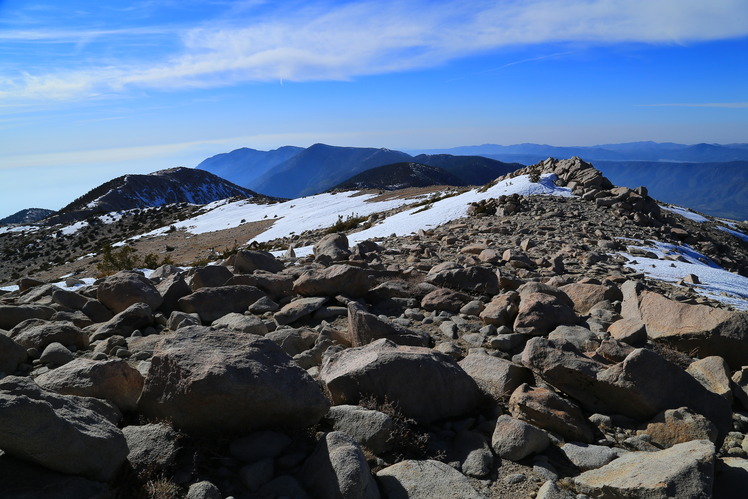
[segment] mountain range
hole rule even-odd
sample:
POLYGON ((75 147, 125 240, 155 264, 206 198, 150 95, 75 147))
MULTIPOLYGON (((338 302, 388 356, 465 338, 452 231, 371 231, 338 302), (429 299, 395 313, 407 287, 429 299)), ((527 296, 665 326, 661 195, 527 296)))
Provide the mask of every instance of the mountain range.
POLYGON ((340 147, 323 144, 316 144, 306 149, 284 148, 266 152, 247 149, 241 149, 208 158, 196 167, 223 177, 237 184, 271 196, 290 198, 300 197, 326 191, 356 175, 369 169, 395 163, 416 163, 441 168, 469 185, 481 185, 499 176, 515 170, 524 165, 516 164, 507 164, 493 159, 476 156, 457 156, 446 154, 431 155, 423 154, 415 156, 399 151, 387 149, 340 147), (294 149, 299 151, 281 162, 282 157, 292 153, 294 149))
POLYGON ((412 152, 424 154, 477 155, 510 162, 517 162, 527 165, 536 163, 549 157, 560 158, 579 156, 588 161, 608 161, 709 162, 748 161, 748 144, 709 144, 703 143, 692 145, 644 141, 627 143, 563 147, 542 144, 526 143, 507 146, 492 144, 441 149, 412 151, 412 152))
POLYGON ((53 214, 53 210, 38 208, 28 208, 15 213, 7 217, 0 219, 0 225, 17 224, 27 224, 36 222, 45 218, 53 214))

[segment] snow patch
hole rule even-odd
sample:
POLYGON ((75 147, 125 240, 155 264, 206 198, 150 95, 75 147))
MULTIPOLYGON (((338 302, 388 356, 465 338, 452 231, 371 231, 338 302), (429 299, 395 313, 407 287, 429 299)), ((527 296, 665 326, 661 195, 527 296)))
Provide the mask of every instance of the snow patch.
POLYGON ((746 242, 748 242, 748 235, 736 230, 729 229, 725 227, 717 227, 718 229, 730 234, 746 242))
POLYGON ((699 223, 708 222, 709 219, 686 208, 681 207, 672 205, 659 205, 661 209, 663 209, 675 213, 695 222, 699 223))
POLYGON ((676 283, 688 275, 693 274, 697 276, 702 284, 688 285, 697 293, 728 305, 739 310, 748 311, 748 278, 730 272, 720 267, 706 257, 686 245, 681 246, 654 241, 648 241, 652 246, 637 246, 631 247, 645 250, 656 254, 659 258, 649 258, 624 252, 618 253, 629 262, 624 265, 653 279, 667 282, 676 283), (686 262, 660 259, 667 256, 681 256, 686 262))

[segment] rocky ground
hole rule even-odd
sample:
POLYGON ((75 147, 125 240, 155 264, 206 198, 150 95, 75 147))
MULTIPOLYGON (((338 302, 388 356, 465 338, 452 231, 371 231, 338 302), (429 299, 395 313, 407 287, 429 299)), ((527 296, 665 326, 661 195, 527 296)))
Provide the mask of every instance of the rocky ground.
MULTIPOLYGON (((0 496, 5 497, 373 498, 432 497, 741 497, 748 482, 748 345, 748 316, 694 293, 687 275, 680 287, 650 281, 623 265, 628 238, 688 244, 724 267, 745 275, 748 248, 729 234, 661 210, 643 189, 616 188, 584 162, 546 162, 533 169, 554 173, 580 197, 509 197, 476 204, 468 217, 430 231, 349 245, 345 234, 304 234, 316 242, 313 257, 280 257, 244 249, 219 264, 185 270, 165 265, 147 278, 136 272, 120 272, 72 292, 41 282, 23 280, 20 291, 0 295, 0 496)), ((298 238, 273 242, 279 247, 301 242, 298 238)))

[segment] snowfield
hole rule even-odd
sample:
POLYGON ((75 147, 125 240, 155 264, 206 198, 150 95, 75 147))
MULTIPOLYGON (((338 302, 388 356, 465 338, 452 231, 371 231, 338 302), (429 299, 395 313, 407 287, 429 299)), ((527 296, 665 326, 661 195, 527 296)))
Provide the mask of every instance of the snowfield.
MULTIPOLYGON (((403 211, 386 218, 367 229, 348 235, 349 242, 352 246, 364 240, 381 238, 393 235, 401 236, 415 233, 419 230, 433 228, 463 217, 467 215, 467 211, 470 203, 501 196, 514 194, 525 195, 554 195, 572 197, 571 189, 557 186, 553 183, 556 177, 552 174, 545 174, 539 183, 532 183, 526 175, 517 177, 500 182, 483 192, 474 189, 461 194, 436 201, 427 208, 422 206, 403 211)), ((312 245, 294 249, 297 256, 304 256, 312 253, 312 245)), ((253 240, 264 241, 265 233, 253 240)))
POLYGON ((698 223, 702 223, 710 221, 709 219, 686 208, 681 207, 672 205, 662 205, 661 203, 660 208, 680 215, 686 218, 698 223))
POLYGON ((686 245, 679 246, 655 241, 648 241, 652 246, 648 245, 630 246, 656 254, 659 258, 649 258, 624 252, 618 253, 628 260, 626 266, 651 278, 671 283, 676 283, 688 275, 693 274, 697 276, 702 284, 689 284, 688 286, 701 295, 729 305, 739 310, 748 311, 748 278, 726 271, 704 256, 686 245), (688 262, 683 262, 659 259, 667 256, 680 256, 688 262))

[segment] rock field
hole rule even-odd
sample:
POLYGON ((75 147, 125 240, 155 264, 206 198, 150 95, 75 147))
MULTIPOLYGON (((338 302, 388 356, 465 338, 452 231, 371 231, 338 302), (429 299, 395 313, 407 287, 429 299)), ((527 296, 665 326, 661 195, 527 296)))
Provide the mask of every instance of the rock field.
POLYGON ((278 256, 246 249, 215 265, 185 270, 166 265, 147 277, 135 271, 123 271, 71 292, 39 281, 21 280, 20 290, 0 295, 0 498, 28 498, 282 498, 661 498, 743 497, 748 484, 748 315, 694 293, 687 275, 678 287, 650 280, 624 266, 628 239, 686 243, 727 269, 746 275, 748 245, 728 234, 662 210, 644 189, 617 188, 589 165, 576 159, 550 160, 516 173, 553 172, 577 197, 513 196, 476 204, 465 219, 414 235, 350 244, 344 233, 319 236, 311 257, 278 256))

